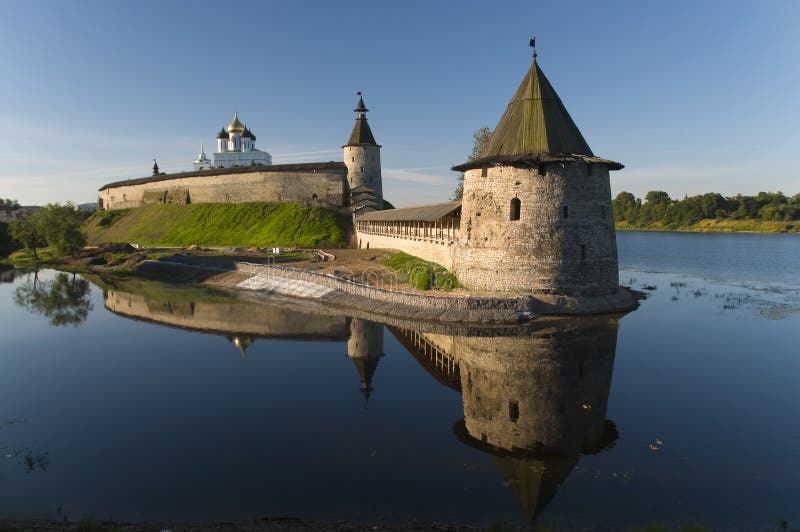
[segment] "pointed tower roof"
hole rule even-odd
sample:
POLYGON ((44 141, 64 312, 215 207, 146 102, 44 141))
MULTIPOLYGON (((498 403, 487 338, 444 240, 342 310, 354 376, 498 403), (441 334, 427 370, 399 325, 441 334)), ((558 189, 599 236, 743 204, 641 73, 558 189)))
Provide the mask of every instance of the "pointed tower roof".
POLYGON ((521 83, 481 154, 481 158, 497 156, 510 156, 547 154, 552 155, 572 154, 593 157, 591 150, 550 83, 534 58, 533 63, 521 83))
POLYGON ((357 114, 354 126, 349 139, 345 146, 374 145, 380 147, 376 142, 367 121, 366 114, 369 110, 365 106, 361 92, 358 92, 359 100, 357 106, 354 110, 357 114))
POLYGON ((512 164, 516 163, 576 160, 606 164, 611 169, 621 169, 622 164, 596 157, 593 153, 553 87, 539 66, 534 52, 533 61, 478 159, 455 167, 452 170, 462 171, 493 164, 512 164))

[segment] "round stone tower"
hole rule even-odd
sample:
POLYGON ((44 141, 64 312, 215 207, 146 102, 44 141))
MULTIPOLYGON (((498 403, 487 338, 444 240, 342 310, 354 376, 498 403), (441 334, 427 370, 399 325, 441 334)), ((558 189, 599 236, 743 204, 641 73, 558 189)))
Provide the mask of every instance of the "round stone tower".
MULTIPOLYGON (((359 91, 359 100, 355 110, 356 114, 355 124, 347 144, 343 146, 344 162, 348 171, 348 183, 356 201, 356 196, 361 196, 362 202, 366 202, 370 205, 361 205, 369 210, 383 210, 383 199, 380 154, 381 146, 377 144, 366 119, 367 108, 359 91)), ((360 207, 356 203, 355 207, 360 207)))
POLYGON ((609 176, 609 171, 623 168, 621 164, 595 156, 537 63, 535 51, 533 62, 478 159, 452 168, 465 173, 461 220, 455 270, 459 281, 469 289, 558 296, 591 297, 615 294, 618 288, 618 265, 609 176))

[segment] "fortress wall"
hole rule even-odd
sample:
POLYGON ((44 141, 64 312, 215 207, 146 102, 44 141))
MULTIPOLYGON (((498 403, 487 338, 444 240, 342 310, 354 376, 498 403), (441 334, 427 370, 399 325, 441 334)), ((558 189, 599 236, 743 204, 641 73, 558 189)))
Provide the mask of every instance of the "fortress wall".
POLYGON ((359 249, 392 249, 404 252, 441 265, 450 271, 454 267, 454 242, 449 243, 410 237, 393 237, 385 235, 377 235, 357 232, 356 236, 359 249))
POLYGON ((316 171, 265 171, 184 177, 138 184, 117 186, 101 190, 99 196, 103 209, 115 209, 137 207, 147 203, 233 203, 258 202, 297 203, 303 205, 337 208, 347 204, 346 169, 337 170, 330 169, 316 171), (168 194, 166 201, 153 200, 161 194, 168 194))
POLYGON ((545 175, 539 175, 537 168, 489 167, 483 176, 483 169, 473 169, 466 172, 455 272, 460 282, 469 289, 511 291, 519 293, 556 294, 571 296, 603 296, 616 293, 618 282, 617 256, 608 167, 593 164, 590 171, 583 162, 545 164, 545 175), (510 206, 513 198, 521 200, 519 220, 510 221, 510 206), (568 217, 563 216, 565 205, 568 209, 568 217))
POLYGON ((183 328, 232 334, 248 335, 262 337, 295 337, 320 338, 344 341, 349 337, 348 317, 340 316, 327 316, 323 319, 311 319, 312 315, 281 307, 257 306, 245 302, 213 303, 186 301, 176 302, 152 300, 142 295, 114 290, 107 290, 104 295, 104 306, 114 313, 183 328))

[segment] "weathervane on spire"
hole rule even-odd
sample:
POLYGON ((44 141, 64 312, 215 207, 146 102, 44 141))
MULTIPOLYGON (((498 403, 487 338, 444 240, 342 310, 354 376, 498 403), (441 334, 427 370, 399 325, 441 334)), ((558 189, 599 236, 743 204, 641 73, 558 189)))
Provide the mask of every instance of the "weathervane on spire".
POLYGON ((533 57, 534 61, 535 61, 537 57, 536 46, 536 38, 534 37, 531 39, 530 40, 529 44, 533 49, 533 57))

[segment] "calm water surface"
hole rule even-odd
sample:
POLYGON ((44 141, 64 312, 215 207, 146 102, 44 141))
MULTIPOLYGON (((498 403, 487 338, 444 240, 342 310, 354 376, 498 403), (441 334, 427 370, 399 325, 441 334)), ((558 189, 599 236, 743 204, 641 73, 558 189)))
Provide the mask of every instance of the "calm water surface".
POLYGON ((623 527, 648 522, 699 522, 724 529, 773 527, 780 517, 800 525, 800 237, 787 235, 693 235, 657 233, 619 233, 620 281, 650 295, 638 310, 623 317, 548 321, 525 328, 495 329, 448 328, 346 315, 309 303, 271 298, 256 304, 201 290, 188 291, 137 281, 111 285, 50 271, 5 278, 0 287, 0 516, 71 518, 90 516, 120 520, 188 519, 243 519, 261 516, 295 516, 326 519, 487 523, 498 519, 554 525, 623 527))

